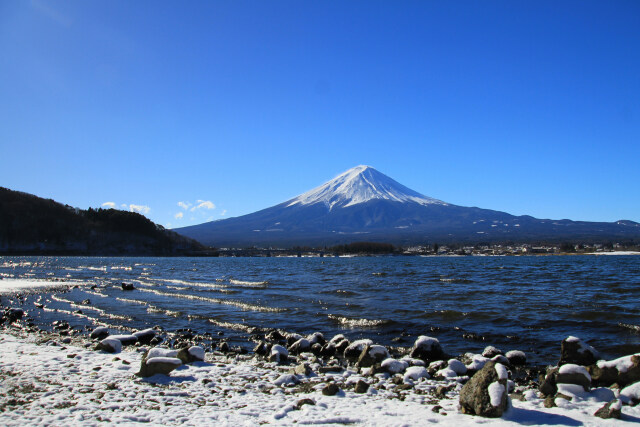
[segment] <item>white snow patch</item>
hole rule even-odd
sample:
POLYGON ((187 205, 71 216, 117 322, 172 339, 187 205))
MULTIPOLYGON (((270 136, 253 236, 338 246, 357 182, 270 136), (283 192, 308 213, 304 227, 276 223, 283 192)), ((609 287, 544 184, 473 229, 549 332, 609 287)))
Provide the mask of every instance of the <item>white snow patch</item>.
POLYGON ((409 380, 417 381, 420 378, 429 378, 429 374, 425 368, 421 366, 413 366, 406 369, 403 379, 405 383, 409 380))
POLYGON ((164 363, 177 365, 181 365, 182 363, 180 359, 171 357, 154 357, 146 360, 146 365, 150 365, 156 363, 164 363))
POLYGON ((590 380, 588 381, 591 381, 591 377, 585 367, 579 365, 573 364, 566 364, 561 366, 558 372, 561 374, 580 374, 584 376, 590 380))
POLYGON ((393 374, 400 373, 404 372, 407 368, 408 364, 404 361, 398 360, 392 358, 388 358, 381 363, 381 367, 388 371, 388 372, 393 374))
POLYGON ((151 349, 150 349, 148 353, 147 354, 147 359, 158 358, 163 357, 170 358, 174 358, 178 355, 178 350, 174 350, 160 347, 155 347, 151 349))
POLYGON ((505 392, 505 386, 497 381, 492 383, 488 386, 488 390, 490 398, 490 402, 492 406, 497 407, 501 404, 503 396, 505 392))
POLYGON ((189 348, 188 353, 193 357, 199 360, 204 361, 205 359, 205 349, 199 346, 193 346, 189 348))
POLYGON ((508 379, 508 372, 506 368, 503 364, 499 363, 495 363, 495 369, 499 379, 501 380, 506 379, 504 380, 508 379))
POLYGON ((629 404, 640 401, 640 381, 626 387, 620 391, 620 398, 625 404, 629 404))
POLYGON ((448 361, 448 365, 449 369, 453 370, 458 376, 466 374, 467 370, 466 366, 460 361, 456 359, 451 359, 448 361))

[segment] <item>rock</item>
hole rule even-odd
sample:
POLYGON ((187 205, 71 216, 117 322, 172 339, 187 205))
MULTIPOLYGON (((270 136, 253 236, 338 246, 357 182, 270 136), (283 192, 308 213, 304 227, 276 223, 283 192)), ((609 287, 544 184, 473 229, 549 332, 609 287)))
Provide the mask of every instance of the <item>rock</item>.
POLYGON ((614 399, 606 404, 595 412, 593 415, 604 419, 616 418, 614 419, 620 419, 621 415, 621 411, 622 403, 619 399, 614 399))
POLYGON ((561 342, 561 357, 558 366, 566 364, 573 364, 586 366, 595 364, 597 360, 598 352, 592 347, 586 344, 576 337, 570 336, 561 342))
POLYGON ((511 365, 516 366, 522 366, 526 364, 526 355, 524 352, 517 350, 513 350, 506 353, 506 357, 511 365))
POLYGON ((357 340, 350 344, 346 347, 343 354, 344 358, 352 362, 356 362, 360 356, 363 350, 368 346, 374 345, 372 340, 368 339, 360 339, 362 340, 357 340))
POLYGON ((408 365, 405 361, 398 360, 391 358, 386 358, 381 364, 382 369, 389 373, 393 375, 395 374, 402 373, 407 369, 408 365))
POLYGON ((302 375, 307 376, 314 372, 312 370, 308 363, 302 363, 291 369, 292 373, 298 375, 302 375))
POLYGON ((357 362, 357 366, 362 368, 365 367, 369 367, 377 363, 380 363, 384 360, 390 357, 388 350, 384 346, 378 345, 367 345, 362 351, 359 357, 357 362))
POLYGON ((354 391, 356 393, 361 393, 359 394, 365 393, 367 392, 369 388, 369 384, 366 381, 362 380, 358 380, 358 381, 355 386, 354 391))
POLYGON ((282 334, 277 330, 273 330, 267 334, 265 338, 267 341, 274 342, 281 342, 286 340, 285 336, 282 334))
POLYGON ((296 409, 299 410, 305 405, 315 405, 315 401, 309 398, 305 398, 297 401, 296 405, 296 409))
POLYGON ((455 372, 457 376, 461 376, 466 374, 467 373, 467 369, 465 365, 460 361, 456 359, 450 359, 448 362, 448 368, 455 372))
POLYGON ((550 395, 545 398, 544 403, 545 408, 553 408, 557 406, 555 403, 555 397, 554 395, 550 395))
POLYGON ((321 352, 323 347, 321 344, 318 343, 312 344, 310 352, 317 356, 321 355, 321 352))
POLYGON ((403 380, 406 384, 409 380, 416 381, 420 378, 429 378, 429 375, 425 367, 419 366, 413 366, 408 368, 407 368, 404 374, 403 380))
POLYGON ((82 301, 81 300, 81 304, 86 305, 91 305, 91 301, 90 299, 86 299, 82 301))
POLYGON ((177 358, 181 360, 183 364, 190 364, 194 362, 203 362, 205 359, 205 351, 202 347, 198 346, 192 346, 188 348, 185 347, 179 350, 177 354, 177 358))
POLYGON ((303 338, 300 334, 294 333, 288 333, 286 336, 286 338, 287 346, 291 346, 293 344, 297 341, 303 338))
POLYGON ((593 365, 586 367, 590 374, 594 385, 608 387, 616 383, 621 387, 640 381, 640 354, 626 356, 610 361, 606 361, 602 360, 593 365))
POLYGON ((269 349, 268 345, 263 341, 259 341, 256 345, 253 350, 255 354, 263 356, 268 354, 269 350, 269 349))
POLYGON ((5 310, 5 313, 3 317, 10 323, 21 319, 24 315, 24 310, 20 308, 9 308, 5 310))
POLYGON ((503 364, 490 361, 467 382, 462 388, 459 399, 462 412, 466 414, 477 415, 485 417, 500 417, 508 407, 507 380, 507 371, 503 364))
POLYGON ((557 382, 556 380, 557 376, 558 368, 550 368, 540 382, 539 391, 545 396, 555 396, 558 390, 557 386, 557 382))
POLYGON ((143 358, 140 370, 136 375, 143 377, 149 377, 158 374, 168 375, 171 372, 183 364, 181 360, 175 357, 155 357, 151 358, 143 358))
POLYGON ((350 341, 346 339, 345 339, 335 344, 335 354, 339 354, 337 355, 343 354, 350 345, 350 341))
POLYGON ((336 384, 332 383, 331 383, 327 385, 322 389, 322 394, 326 396, 335 396, 340 390, 340 389, 336 384))
POLYGON ((419 336, 415 342, 410 354, 411 358, 417 358, 428 362, 441 359, 445 356, 439 341, 435 338, 424 336, 419 336))
POLYGON ((156 335, 156 331, 155 330, 150 328, 151 329, 140 330, 142 331, 135 332, 131 335, 135 336, 140 343, 145 345, 150 343, 155 336, 156 335))
POLYGON ((104 327, 97 327, 92 332, 91 331, 90 338, 94 339, 98 339, 105 338, 109 335, 109 331, 108 328, 104 327))
POLYGON ((95 348, 96 351, 104 351, 110 353, 118 353, 121 351, 122 345, 121 341, 113 338, 106 338, 101 341, 95 348))
POLYGON ((309 352, 311 348, 311 344, 308 340, 304 338, 300 338, 292 344, 290 345, 289 349, 288 349, 291 354, 295 354, 295 355, 306 352, 309 352))
POLYGON ((224 342, 219 343, 218 348, 219 351, 223 353, 227 353, 230 352, 230 348, 228 343, 223 341, 224 342))
POLYGON ((319 344, 320 346, 325 345, 326 341, 322 333, 318 332, 315 332, 306 337, 306 338, 310 343, 313 347, 314 344, 319 344))
POLYGON ((292 374, 282 374, 284 375, 280 375, 277 379, 273 381, 273 384, 278 386, 295 385, 299 384, 300 380, 296 375, 292 374))
POLYGON ((328 344, 323 345, 320 351, 320 356, 327 357, 331 357, 335 355, 336 353, 336 349, 335 345, 331 343, 326 343, 328 344))
POLYGON ((133 335, 111 335, 107 337, 110 339, 115 339, 119 340, 122 344, 124 346, 130 345, 134 345, 137 341, 137 337, 133 335))
POLYGON ((272 345, 271 352, 269 357, 269 361, 274 362, 281 364, 286 362, 288 358, 288 353, 287 349, 282 346, 278 344, 272 345))
POLYGON ((572 364, 565 364, 560 367, 556 377, 556 384, 573 384, 582 386, 585 391, 589 391, 591 387, 591 377, 587 371, 583 366, 572 364))
POLYGON ((637 382, 626 387, 620 390, 619 398, 625 404, 633 405, 637 405, 640 401, 640 382, 637 382))
POLYGON ((482 355, 483 356, 490 359, 498 355, 504 355, 503 351, 493 346, 488 346, 483 350, 482 355))
POLYGON ((131 291, 135 289, 134 285, 130 283, 128 283, 122 282, 121 284, 122 290, 127 291, 131 291))

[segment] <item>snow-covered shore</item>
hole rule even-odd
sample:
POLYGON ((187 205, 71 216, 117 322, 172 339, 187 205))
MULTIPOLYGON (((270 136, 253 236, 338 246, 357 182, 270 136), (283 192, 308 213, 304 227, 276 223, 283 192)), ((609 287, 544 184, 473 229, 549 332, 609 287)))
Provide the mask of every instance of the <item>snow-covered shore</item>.
POLYGON ((534 391, 521 390, 527 401, 512 399, 512 407, 498 420, 460 414, 458 398, 462 385, 454 379, 443 381, 421 378, 412 387, 402 390, 390 377, 366 378, 372 385, 365 394, 356 394, 351 386, 364 377, 354 370, 348 369, 341 373, 330 372, 296 376, 301 384, 290 384, 281 378, 292 366, 280 366, 248 356, 207 354, 206 361, 182 366, 167 376, 158 374, 145 380, 134 375, 139 369, 142 356, 140 349, 129 347, 117 354, 95 351, 78 340, 64 345, 49 334, 27 333, 22 330, 7 328, 0 335, 0 425, 96 425, 105 423, 127 425, 144 422, 156 425, 209 425, 213 423, 224 425, 294 424, 419 425, 434 423, 446 426, 484 424, 503 426, 552 424, 561 425, 622 425, 640 422, 640 407, 623 406, 621 420, 596 418, 593 414, 604 404, 607 397, 597 389, 574 396, 571 402, 557 397, 555 408, 547 408, 534 391), (336 396, 326 396, 320 391, 329 381, 341 385, 342 390, 336 396), (438 386, 453 386, 448 392, 438 393, 438 386))

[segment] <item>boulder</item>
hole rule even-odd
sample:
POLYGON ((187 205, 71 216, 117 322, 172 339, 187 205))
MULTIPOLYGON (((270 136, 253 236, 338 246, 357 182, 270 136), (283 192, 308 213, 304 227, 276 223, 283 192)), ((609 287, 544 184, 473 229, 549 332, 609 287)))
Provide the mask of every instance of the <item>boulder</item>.
POLYGON ((312 347, 314 344, 318 344, 321 346, 325 344, 326 342, 324 335, 320 332, 315 332, 306 337, 306 339, 311 343, 312 347))
POLYGON ((362 368, 365 367, 369 367, 377 363, 380 363, 384 360, 390 357, 388 350, 384 346, 378 345, 367 345, 362 351, 359 357, 357 362, 357 366, 362 368))
POLYGON ((90 334, 90 338, 95 339, 101 339, 105 338, 109 336, 109 332, 108 328, 104 327, 96 327, 90 334))
POLYGON ((286 341, 286 337, 277 330, 273 330, 267 334, 265 338, 267 341, 274 342, 281 342, 286 341))
POLYGON ((552 368, 548 369, 544 377, 541 376, 539 391, 545 396, 554 396, 558 392, 556 377, 557 379, 558 368, 552 368))
POLYGON ((386 358, 381 364, 381 368, 385 371, 393 375, 395 374, 402 373, 407 369, 408 365, 405 361, 398 360, 391 358, 386 358))
POLYGON ((614 399, 609 402, 595 412, 593 416, 599 417, 605 419, 615 418, 616 419, 620 419, 621 415, 621 411, 622 403, 619 399, 614 399))
POLYGON ((308 352, 311 350, 311 345, 310 341, 304 338, 299 339, 289 346, 289 352, 296 355, 301 353, 308 352))
POLYGON ((573 364, 586 366, 595 364, 598 359, 598 352, 591 346, 586 344, 578 338, 573 336, 570 336, 561 342, 561 357, 558 366, 566 364, 573 364))
POLYGON ((132 283, 128 283, 122 282, 121 284, 122 290, 127 291, 131 291, 135 289, 134 285, 132 283))
POLYGON ((110 339, 115 339, 120 341, 123 346, 132 345, 134 345, 138 340, 136 336, 134 335, 111 335, 107 337, 110 339))
POLYGON ((269 358, 269 361, 274 362, 281 364, 286 362, 288 358, 288 353, 287 349, 282 346, 278 344, 272 346, 269 358))
POLYGON ((360 340, 357 340, 347 346, 344 351, 343 354, 346 359, 353 362, 356 362, 360 356, 363 350, 367 347, 373 345, 373 341, 369 339, 364 339, 360 340))
POLYGON ((591 377, 585 368, 582 366, 574 364, 564 364, 558 370, 556 378, 556 384, 573 384, 582 386, 585 391, 589 391, 591 387, 591 377))
POLYGON ((640 354, 626 356, 610 361, 606 361, 602 360, 593 365, 586 367, 592 378, 593 385, 608 387, 616 383, 622 387, 640 381, 640 354))
POLYGON ((403 381, 406 383, 410 381, 416 381, 420 378, 429 378, 429 375, 425 367, 420 366, 414 366, 407 368, 404 374, 403 381))
POLYGON ((192 346, 188 348, 185 347, 179 350, 176 357, 180 359, 183 364, 190 364, 194 362, 203 362, 205 359, 205 351, 202 347, 198 346, 192 346))
POLYGON ((168 375, 171 372, 183 364, 181 360, 175 357, 155 357, 151 358, 143 358, 140 370, 136 375, 143 377, 149 377, 158 374, 168 375))
POLYGON ((331 383, 327 385, 322 389, 322 394, 326 396, 335 396, 340 390, 340 389, 336 384, 332 383, 331 383))
POLYGON ((150 343, 156 335, 156 331, 154 329, 148 328, 150 329, 146 329, 136 332, 135 332, 131 335, 135 336, 140 343, 145 345, 150 343))
POLYGON ((501 417, 504 412, 508 407, 508 399, 507 386, 508 374, 505 366, 499 363, 488 361, 482 369, 475 374, 462 388, 459 400, 462 413, 487 417, 501 417))
POLYGON ((419 336, 411 350, 410 356, 413 358, 417 358, 425 361, 426 362, 437 360, 444 358, 444 353, 441 346, 439 342, 436 338, 425 336, 419 336))
POLYGON ((96 345, 95 350, 98 351, 104 351, 110 353, 116 353, 120 352, 122 348, 122 344, 119 340, 112 338, 105 338, 96 345))
POLYGON ((366 381, 362 380, 358 380, 358 381, 355 386, 354 391, 356 393, 362 394, 367 392, 369 388, 369 384, 366 381))
POLYGON ((516 366, 522 366, 526 364, 526 355, 524 352, 517 350, 513 350, 506 353, 506 357, 511 365, 516 366))
POLYGON ((336 353, 336 348, 334 344, 332 343, 328 343, 324 345, 323 345, 320 351, 320 356, 329 357, 334 356, 336 353))
POLYGON ((504 355, 503 351, 493 346, 488 346, 483 350, 482 355, 483 356, 490 359, 498 355, 504 355))

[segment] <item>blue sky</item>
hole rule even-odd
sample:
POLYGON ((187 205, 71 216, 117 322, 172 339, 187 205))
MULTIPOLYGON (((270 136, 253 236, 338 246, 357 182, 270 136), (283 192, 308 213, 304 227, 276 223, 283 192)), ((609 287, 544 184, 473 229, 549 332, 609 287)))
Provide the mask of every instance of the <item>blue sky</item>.
POLYGON ((111 201, 118 207, 141 210, 151 219, 170 228, 245 214, 285 201, 324 182, 352 166, 368 164, 416 191, 454 204, 487 208, 544 218, 607 221, 626 219, 640 221, 640 1, 463 1, 447 2, 425 1, 376 2, 238 1, 38 1, 0 1, 0 185, 87 209, 111 201))

